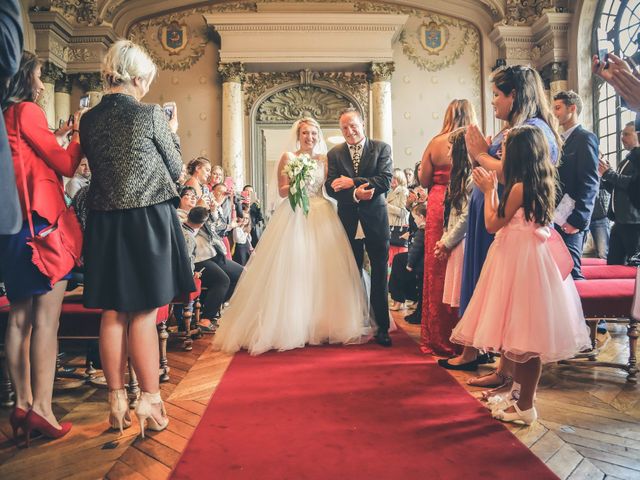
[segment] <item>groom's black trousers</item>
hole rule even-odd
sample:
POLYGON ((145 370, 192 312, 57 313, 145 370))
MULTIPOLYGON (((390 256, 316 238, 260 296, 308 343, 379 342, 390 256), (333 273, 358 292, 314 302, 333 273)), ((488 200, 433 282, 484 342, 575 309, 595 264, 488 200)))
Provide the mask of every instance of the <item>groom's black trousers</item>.
POLYGON ((371 289, 370 298, 371 308, 380 332, 388 332, 390 323, 388 307, 388 281, 387 283, 389 240, 382 239, 371 239, 367 236, 363 239, 350 239, 351 245, 356 262, 360 272, 362 271, 365 247, 367 252, 371 266, 371 289))

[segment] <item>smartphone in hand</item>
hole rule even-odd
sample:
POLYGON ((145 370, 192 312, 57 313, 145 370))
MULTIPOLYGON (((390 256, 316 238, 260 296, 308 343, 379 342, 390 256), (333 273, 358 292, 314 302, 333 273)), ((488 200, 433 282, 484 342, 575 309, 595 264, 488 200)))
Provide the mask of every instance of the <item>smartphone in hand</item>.
POLYGON ((90 98, 89 95, 85 95, 80 98, 79 107, 80 109, 84 109, 89 107, 90 102, 90 98))
POLYGON ((162 108, 165 114, 170 121, 173 117, 175 109, 174 105, 171 103, 165 103, 162 108))
POLYGON ((603 65, 603 69, 607 69, 609 67, 608 58, 608 53, 607 49, 600 49, 598 55, 599 62, 603 65))

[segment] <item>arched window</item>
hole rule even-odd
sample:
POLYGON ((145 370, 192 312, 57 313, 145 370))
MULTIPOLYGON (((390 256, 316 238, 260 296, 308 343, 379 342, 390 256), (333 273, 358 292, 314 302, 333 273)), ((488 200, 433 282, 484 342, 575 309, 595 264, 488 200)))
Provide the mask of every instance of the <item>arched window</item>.
MULTIPOLYGON (((605 51, 614 53, 623 58, 632 56, 638 51, 640 38, 640 0, 602 0, 599 7, 600 17, 598 27, 594 34, 594 55, 605 51)), ((619 137, 619 133, 626 123, 634 120, 635 114, 622 106, 620 99, 610 85, 597 79, 594 83, 594 98, 598 102, 594 109, 596 132, 600 139, 600 149, 608 160, 614 165, 619 161, 622 155, 622 146, 619 137)))

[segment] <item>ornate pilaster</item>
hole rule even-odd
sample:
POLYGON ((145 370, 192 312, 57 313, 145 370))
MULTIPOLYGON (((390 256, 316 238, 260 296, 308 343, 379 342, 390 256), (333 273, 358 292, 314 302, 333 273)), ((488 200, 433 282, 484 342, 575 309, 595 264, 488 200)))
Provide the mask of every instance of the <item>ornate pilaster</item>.
POLYGON ((245 71, 242 62, 220 63, 218 70, 223 81, 222 90, 222 165, 226 173, 233 178, 237 185, 244 185, 244 156, 243 152, 244 140, 244 134, 243 129, 244 119, 242 105, 242 83, 245 78, 245 71))
POLYGON ((60 78, 56 80, 54 88, 55 93, 54 95, 55 105, 56 127, 60 121, 60 120, 67 121, 71 113, 70 96, 72 88, 73 80, 72 76, 63 73, 60 78))
POLYGON ((44 90, 38 98, 37 102, 45 112, 49 128, 54 129, 57 125, 55 105, 55 82, 60 79, 63 75, 62 69, 56 65, 50 62, 44 62, 41 71, 41 80, 44 86, 44 90))
POLYGON ((545 67, 542 72, 543 80, 544 78, 546 87, 548 84, 549 92, 549 97, 551 101, 558 92, 568 89, 567 72, 568 67, 567 62, 553 62, 545 67))
POLYGON ((372 101, 371 109, 372 117, 372 135, 374 139, 382 140, 393 147, 393 131, 392 116, 391 93, 391 80, 392 74, 395 68, 393 62, 372 62, 370 69, 370 74, 372 101))
POLYGON ((76 78, 78 83, 90 98, 89 103, 90 108, 96 105, 101 100, 103 93, 103 85, 101 75, 99 72, 93 72, 89 73, 84 73, 78 74, 76 78))

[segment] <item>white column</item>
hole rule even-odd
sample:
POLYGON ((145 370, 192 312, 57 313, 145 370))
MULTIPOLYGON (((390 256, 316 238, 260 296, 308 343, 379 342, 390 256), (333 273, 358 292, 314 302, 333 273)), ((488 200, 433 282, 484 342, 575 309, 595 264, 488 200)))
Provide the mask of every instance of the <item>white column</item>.
POLYGON ((47 120, 48 125, 51 130, 57 128, 55 106, 54 83, 44 82, 43 83, 44 88, 42 92, 39 96, 37 100, 38 105, 42 108, 45 113, 47 120))
POLYGON ((223 81, 222 90, 222 166, 228 176, 232 177, 236 185, 241 186, 245 184, 244 159, 244 134, 243 130, 244 122, 244 116, 242 106, 242 82, 244 78, 244 66, 239 62, 222 64, 218 68, 223 81))
POLYGON ((54 97, 55 107, 55 122, 56 128, 60 121, 67 122, 72 111, 70 103, 71 99, 72 78, 68 75, 64 74, 60 79, 56 80, 54 97))
POLYGON ((393 62, 378 63, 374 62, 371 66, 370 76, 371 80, 372 104, 372 138, 386 142, 393 148, 393 129, 392 114, 391 91, 391 76, 394 70, 394 66, 393 62))
POLYGON ((50 62, 46 62, 42 65, 41 72, 41 80, 44 86, 44 90, 38 98, 37 102, 45 112, 49 128, 53 129, 57 128, 55 105, 55 82, 62 77, 63 74, 61 68, 50 62))

